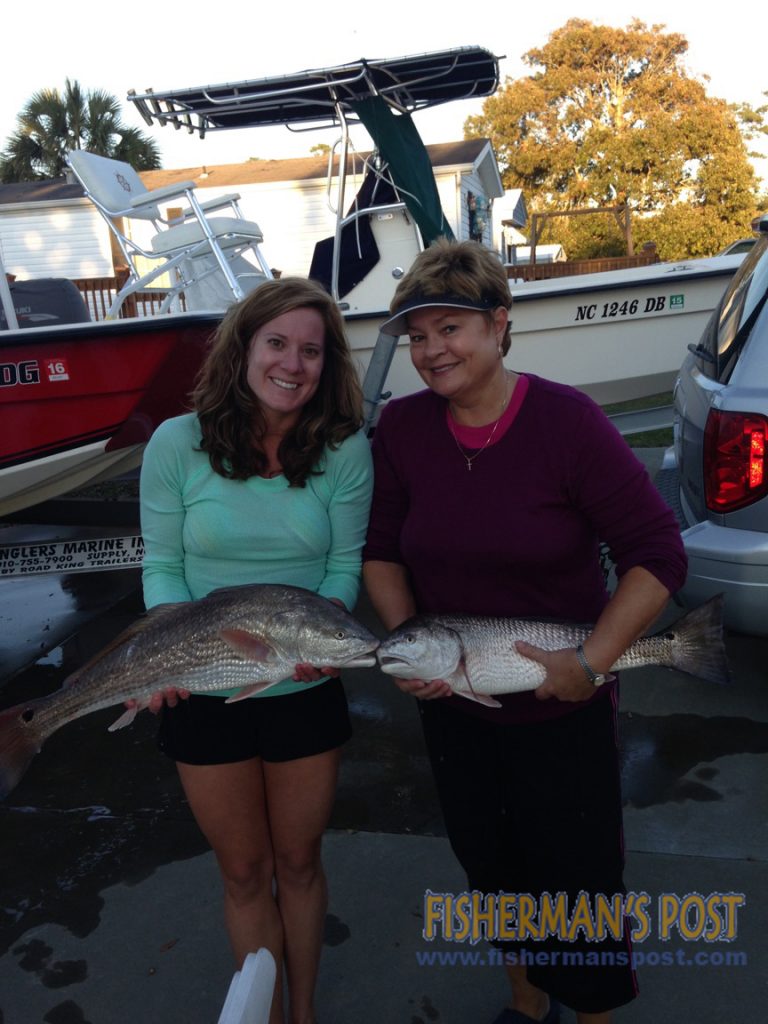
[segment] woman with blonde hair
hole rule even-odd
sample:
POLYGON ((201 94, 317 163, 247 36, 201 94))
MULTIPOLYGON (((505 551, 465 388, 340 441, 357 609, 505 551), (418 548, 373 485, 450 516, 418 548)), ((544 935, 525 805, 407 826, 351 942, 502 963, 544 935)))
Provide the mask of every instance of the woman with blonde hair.
MULTIPOLYGON (((362 399, 337 305, 318 284, 295 277, 265 283, 228 311, 217 332, 193 396, 194 412, 162 423, 147 446, 141 475, 141 522, 146 551, 143 578, 146 607, 199 598, 220 587, 249 583, 278 583, 305 587, 352 610, 358 595, 361 551, 368 515, 372 478, 369 443, 360 431, 362 399)), ((284 1024, 282 966, 286 969, 290 1024, 314 1024, 314 993, 328 892, 321 862, 321 840, 334 799, 341 745, 350 737, 350 727, 344 690, 333 667, 297 665, 293 677, 247 700, 227 705, 220 695, 191 695, 169 691, 153 698, 153 709, 162 708, 159 747, 175 761, 192 812, 215 852, 223 880, 226 923, 238 967, 248 953, 266 946, 278 962, 278 975, 269 1024, 284 1024)))

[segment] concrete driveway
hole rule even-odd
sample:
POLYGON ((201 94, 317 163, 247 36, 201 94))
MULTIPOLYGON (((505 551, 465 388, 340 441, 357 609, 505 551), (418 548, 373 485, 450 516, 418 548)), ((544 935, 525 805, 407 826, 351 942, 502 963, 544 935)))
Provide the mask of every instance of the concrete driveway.
MULTIPOLYGON (((22 782, 0 807, 0 1024, 216 1024, 233 970, 222 923, 217 869, 183 801, 174 770, 154 749, 154 719, 144 714, 127 731, 106 733, 115 712, 106 710, 71 724, 52 737, 22 782)), ((641 998, 616 1015, 625 1024, 747 1024, 764 1018, 768 972, 764 924, 768 914, 768 641, 733 635, 726 640, 734 681, 731 687, 714 686, 667 670, 638 669, 622 679, 621 712, 628 890, 647 897, 648 937, 638 945, 641 998), (736 929, 731 941, 707 941, 697 933, 700 898, 730 895, 736 929), (688 940, 668 915, 690 895, 686 908, 688 940)), ((318 997, 321 1024, 484 1024, 493 1020, 508 996, 502 970, 488 964, 487 948, 428 943, 422 937, 425 890, 461 892, 465 885, 443 833, 414 704, 380 674, 369 669, 344 676, 356 730, 345 752, 337 805, 324 846, 331 893, 318 997)), ((0 693, 2 706, 57 688, 69 667, 95 651, 142 610, 135 591, 42 663, 13 679, 0 693)), ((372 619, 365 600, 358 614, 372 619)), ((667 619, 679 613, 670 603, 667 619)))

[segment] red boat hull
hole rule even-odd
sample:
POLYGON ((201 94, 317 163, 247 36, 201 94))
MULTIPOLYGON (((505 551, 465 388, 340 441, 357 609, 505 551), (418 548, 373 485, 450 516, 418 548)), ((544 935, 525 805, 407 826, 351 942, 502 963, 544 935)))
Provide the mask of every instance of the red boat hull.
MULTIPOLYGON (((218 313, 190 313, 147 318, 5 332, 0 337, 0 514, 53 495, 45 494, 30 501, 23 497, 31 473, 38 481, 46 476, 45 466, 52 466, 50 477, 62 478, 53 488, 59 495, 68 489, 64 466, 78 462, 73 453, 82 452, 113 454, 104 464, 120 465, 114 453, 145 444, 160 421, 189 410, 189 394, 211 337, 222 317, 218 313)), ((84 482, 78 475, 72 485, 79 486, 84 482)), ((93 476, 102 474, 95 463, 93 476)))

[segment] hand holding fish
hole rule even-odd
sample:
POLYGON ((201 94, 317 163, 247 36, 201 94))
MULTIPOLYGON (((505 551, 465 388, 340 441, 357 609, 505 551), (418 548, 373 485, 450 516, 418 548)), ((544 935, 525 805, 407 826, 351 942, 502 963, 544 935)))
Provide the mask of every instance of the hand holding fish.
POLYGON ((444 680, 440 679, 429 680, 400 678, 396 677, 392 679, 402 692, 413 696, 420 700, 428 700, 449 697, 453 693, 450 684, 444 680))
POLYGON ((515 644, 516 651, 523 656, 542 665, 546 672, 545 680, 533 691, 539 701, 554 698, 561 701, 576 702, 587 700, 594 695, 595 687, 587 678, 584 671, 577 658, 575 648, 566 648, 555 650, 546 650, 519 639, 515 644))
POLYGON ((337 677, 341 674, 338 667, 330 666, 317 667, 307 663, 298 663, 291 678, 295 681, 308 683, 317 681, 328 676, 337 677))
MULTIPOLYGON (((395 677, 400 689, 426 699, 451 693, 493 708, 501 706, 495 695, 533 690, 541 700, 551 697, 566 701, 581 701, 594 694, 594 688, 576 654, 576 647, 589 641, 602 654, 589 654, 590 662, 596 671, 605 664, 605 642, 599 639, 596 627, 546 621, 450 615, 423 615, 406 620, 381 642, 376 655, 382 672, 395 677), (429 687, 440 685, 441 692, 415 685, 430 679, 429 687)), ((653 665, 665 665, 714 682, 728 681, 728 669, 722 634, 722 596, 714 598, 661 632, 635 641, 611 662, 610 671, 653 665)), ((614 632, 602 631, 612 642, 614 632)))
POLYGON ((164 705, 171 707, 175 707, 178 703, 179 699, 188 699, 190 692, 189 690, 170 687, 166 689, 158 691, 150 696, 143 704, 135 699, 125 700, 124 705, 127 709, 138 711, 145 708, 154 714, 158 714, 164 705))

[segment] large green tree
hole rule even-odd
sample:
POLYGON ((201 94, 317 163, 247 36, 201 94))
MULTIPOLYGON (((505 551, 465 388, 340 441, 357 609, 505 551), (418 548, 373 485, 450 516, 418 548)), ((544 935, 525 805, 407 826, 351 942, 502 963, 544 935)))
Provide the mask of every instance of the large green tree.
MULTIPOLYGON (((667 259, 714 252, 748 230, 758 205, 756 180, 744 136, 759 129, 763 111, 735 107, 707 95, 704 84, 689 74, 683 61, 689 44, 683 36, 634 19, 625 29, 597 25, 574 18, 551 34, 547 43, 523 56, 533 74, 507 83, 484 103, 482 114, 466 121, 465 135, 490 137, 499 158, 506 188, 523 187, 530 209, 542 211, 628 204, 633 213, 633 232, 637 242, 656 241, 660 256, 667 259), (741 128, 751 118, 746 131, 741 128)), ((620 235, 598 217, 588 217, 566 226, 559 217, 548 238, 568 239, 569 255, 597 255, 620 246, 620 235)))
POLYGON ((130 163, 139 171, 160 168, 160 153, 155 141, 138 130, 122 123, 120 105, 115 97, 101 90, 84 90, 78 82, 67 79, 63 94, 56 88, 42 89, 33 95, 18 116, 16 130, 7 141, 0 157, 0 180, 5 183, 62 177, 66 170, 65 157, 67 150, 79 148, 130 163))

